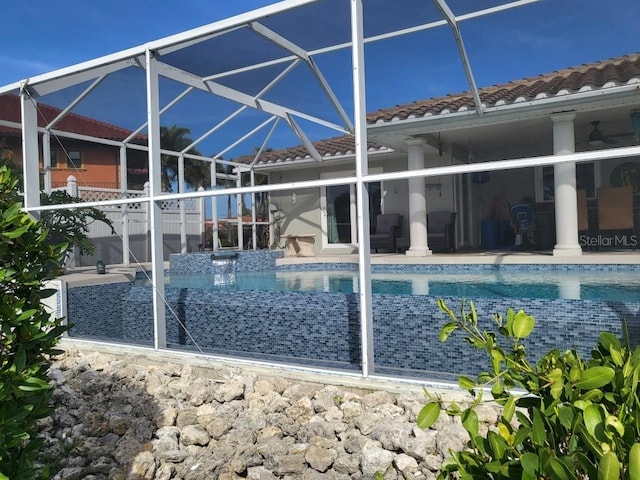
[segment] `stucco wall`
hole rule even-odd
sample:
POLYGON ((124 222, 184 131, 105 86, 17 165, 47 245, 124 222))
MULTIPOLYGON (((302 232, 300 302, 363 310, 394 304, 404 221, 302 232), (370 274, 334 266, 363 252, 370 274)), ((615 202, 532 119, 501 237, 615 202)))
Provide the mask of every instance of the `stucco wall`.
POLYGON ((87 143, 77 143, 75 144, 64 145, 67 151, 79 151, 81 156, 81 165, 79 169, 71 167, 70 163, 65 157, 65 153, 61 149, 57 149, 57 159, 58 167, 51 170, 52 174, 52 181, 54 185, 58 185, 65 184, 69 175, 72 175, 76 177, 78 184, 84 184, 109 188, 116 188, 119 181, 118 149, 101 145, 94 145, 87 143))

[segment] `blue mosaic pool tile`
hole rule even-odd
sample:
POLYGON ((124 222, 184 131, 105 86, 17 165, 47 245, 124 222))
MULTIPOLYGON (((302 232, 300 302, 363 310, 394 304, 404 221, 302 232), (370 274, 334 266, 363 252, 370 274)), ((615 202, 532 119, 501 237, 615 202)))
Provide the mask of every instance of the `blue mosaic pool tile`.
POLYGON ((237 272, 263 271, 272 271, 276 269, 276 260, 284 256, 284 252, 281 250, 257 250, 255 251, 248 251, 238 252, 239 254, 236 269, 237 272))
POLYGON ((123 339, 123 318, 128 318, 123 316, 124 299, 133 284, 128 282, 89 286, 71 287, 67 289, 67 321, 74 324, 67 334, 72 337, 77 337, 118 340, 123 339))
MULTIPOLYGON (((463 264, 459 265, 443 264, 373 264, 371 268, 373 273, 420 273, 439 272, 454 273, 458 272, 471 273, 494 272, 499 271, 507 273, 569 271, 592 271, 640 272, 640 265, 615 264, 605 265, 559 264, 511 264, 507 265, 481 264, 463 264)), ((281 265, 276 268, 280 271, 331 271, 335 270, 358 271, 358 263, 306 263, 304 264, 293 264, 281 265)))
MULTIPOLYGON (((337 366, 349 369, 360 364, 359 295, 348 293, 246 291, 241 293, 183 288, 167 288, 165 294, 169 305, 165 309, 169 347, 193 350, 195 341, 203 351, 260 358, 277 358, 296 363, 337 366)), ((449 319, 437 307, 438 296, 374 295, 372 301, 375 369, 380 371, 407 372, 425 378, 451 378, 459 374, 475 374, 489 366, 485 354, 468 346, 456 331, 444 346, 438 339, 440 327, 449 319)), ((603 330, 621 337, 623 318, 628 324, 629 336, 633 345, 640 344, 640 302, 475 298, 474 302, 480 318, 480 328, 495 328, 492 318, 495 313, 505 314, 508 308, 523 308, 536 319, 536 327, 525 345, 533 361, 553 348, 577 350, 587 357, 603 330)), ((151 288, 124 283, 69 289, 68 300, 69 321, 77 323, 70 335, 149 345, 153 345, 153 298, 151 288)), ((247 257, 245 267, 264 269, 264 265, 275 265, 275 258, 256 254, 282 252, 263 251, 247 257)), ((442 296, 455 312, 463 300, 453 295, 442 296)), ((407 266, 384 266, 373 266, 378 271, 407 271, 407 266)), ((425 267, 452 270, 451 266, 421 266, 408 266, 411 272, 425 271, 425 267)), ((497 266, 464 266, 462 271, 486 271, 497 266)), ((328 269, 327 265, 305 264, 295 270, 328 269)), ((608 270, 639 271, 637 266, 611 266, 608 270)), ((358 269, 355 264, 334 264, 333 269, 358 269)), ((195 268, 201 257, 194 260, 184 259, 185 268, 195 268)), ((524 267, 508 265, 499 269, 522 271, 524 267)))
POLYGON ((289 264, 276 266, 278 271, 298 271, 302 272, 313 271, 358 271, 358 263, 306 263, 304 264, 289 264))
POLYGON ((239 252, 231 251, 209 252, 201 252, 185 254, 171 254, 169 261, 170 266, 169 273, 175 275, 189 275, 195 273, 218 273, 217 267, 214 263, 214 258, 223 262, 230 259, 235 259, 235 271, 239 272, 262 271, 273 271, 276 267, 276 260, 283 257, 283 250, 258 250, 256 251, 243 251, 239 252))

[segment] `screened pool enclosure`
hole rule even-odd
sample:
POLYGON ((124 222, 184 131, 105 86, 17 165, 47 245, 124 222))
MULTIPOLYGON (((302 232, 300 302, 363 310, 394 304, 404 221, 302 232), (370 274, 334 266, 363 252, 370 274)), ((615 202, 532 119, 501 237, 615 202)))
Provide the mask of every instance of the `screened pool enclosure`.
MULTIPOLYGON (((197 305, 197 291, 174 292, 165 290, 164 216, 167 204, 176 205, 182 252, 186 254, 186 202, 202 201, 211 230, 210 247, 214 252, 221 248, 221 218, 234 216, 235 246, 242 250, 278 250, 272 238, 288 231, 286 226, 309 223, 303 214, 276 221, 277 214, 314 198, 312 208, 328 216, 325 200, 338 191, 351 195, 349 240, 357 247, 359 290, 344 302, 346 325, 324 309, 284 294, 276 303, 291 302, 291 309, 309 313, 301 322, 310 330, 326 330, 317 349, 329 348, 331 333, 350 335, 356 342, 347 347, 348 370, 357 369, 362 376, 402 374, 403 369, 421 375, 447 367, 423 364, 376 367, 375 358, 389 358, 415 335, 438 331, 440 324, 432 318, 412 321, 411 332, 381 324, 398 309, 412 308, 409 300, 381 304, 373 299, 371 287, 370 212, 393 209, 391 190, 380 186, 402 181, 408 191, 410 254, 431 254, 426 245, 425 193, 449 178, 464 199, 467 177, 476 172, 498 172, 548 166, 561 178, 578 163, 640 155, 640 147, 623 143, 594 151, 576 151, 573 133, 567 133, 568 111, 590 102, 616 107, 624 96, 633 94, 633 85, 621 86, 615 95, 580 93, 580 97, 562 96, 488 107, 479 92, 473 56, 482 59, 483 72, 511 61, 503 56, 506 50, 492 41, 491 32, 497 24, 506 30, 526 24, 530 15, 543 7, 536 0, 467 2, 462 0, 286 0, 270 6, 0 88, 0 95, 19 95, 21 122, 2 121, 2 125, 20 130, 26 209, 35 215, 48 208, 71 208, 75 205, 40 206, 40 190, 52 190, 52 146, 80 141, 114 149, 118 193, 105 199, 86 201, 85 205, 129 211, 145 206, 152 291, 121 293, 131 307, 143 305, 149 315, 132 316, 124 321, 134 331, 139 320, 150 336, 147 345, 157 350, 182 347, 167 338, 188 331, 196 345, 201 332, 190 332, 190 324, 177 326, 164 302, 182 294, 197 305), (415 155, 423 142, 442 154, 441 139, 458 128, 477 128, 478 143, 486 127, 507 128, 515 118, 548 132, 544 140, 549 150, 512 151, 473 162, 472 136, 456 139, 447 164, 426 164, 415 155), (430 120, 429 116, 374 122, 367 112, 420 98, 442 95, 451 91, 467 91, 473 104, 430 120), (122 139, 62 127, 72 114, 124 129, 122 139), (173 148, 161 144, 162 128, 187 128, 190 141, 173 148), (316 141, 346 137, 348 141, 328 155, 318 150, 316 141), (133 174, 149 182, 143 194, 129 196, 133 174), (405 149, 407 162, 383 167, 385 157, 405 149), (60 113, 43 124, 42 105, 57 107, 60 113), (264 154, 288 148, 288 153, 274 160, 264 154), (465 43, 465 29, 475 41, 465 43)), ((280 320, 260 315, 273 301, 238 291, 235 298, 225 297, 225 308, 242 315, 242 303, 265 327, 280 320)), ((255 359, 341 370, 346 366, 286 354, 281 359, 256 355, 255 359)), ((559 231, 555 254, 578 254, 577 231, 559 231)), ((459 213, 460 226, 469 236, 476 224, 459 213)), ((286 344, 286 329, 272 331, 286 344)), ((124 246, 123 265, 133 263, 124 246)), ((573 215, 570 210, 556 210, 556 216, 573 215)), ((496 81, 483 73, 482 84, 496 81)), ((83 168, 72 172, 81 182, 83 168)), ((202 239, 200 249, 210 245, 202 239)))

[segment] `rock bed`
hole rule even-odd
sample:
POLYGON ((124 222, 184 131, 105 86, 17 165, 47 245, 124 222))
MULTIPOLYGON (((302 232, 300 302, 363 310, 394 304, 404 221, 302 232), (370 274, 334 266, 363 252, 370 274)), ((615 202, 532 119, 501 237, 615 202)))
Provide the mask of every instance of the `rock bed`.
MULTIPOLYGON (((392 392, 306 382, 284 377, 269 376, 228 366, 203 367, 151 360, 147 357, 68 351, 55 362, 50 373, 55 389, 53 397, 56 413, 41 424, 45 445, 41 452, 41 459, 52 465, 56 480, 132 479, 183 480, 238 479, 373 479, 378 472, 386 479, 434 479, 449 449, 462 450, 467 436, 459 421, 442 414, 434 427, 425 431, 416 426, 416 418, 425 401, 424 393, 392 392)), ((496 421, 497 411, 487 406, 479 411, 484 426, 496 421)))

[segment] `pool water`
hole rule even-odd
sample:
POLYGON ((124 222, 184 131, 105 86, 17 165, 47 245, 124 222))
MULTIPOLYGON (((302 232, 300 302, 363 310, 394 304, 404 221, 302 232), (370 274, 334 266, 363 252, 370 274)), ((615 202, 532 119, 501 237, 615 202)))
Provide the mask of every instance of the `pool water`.
MULTIPOLYGON (((634 271, 542 271, 531 270, 522 272, 478 271, 463 271, 453 272, 437 271, 426 273, 372 273, 372 290, 374 294, 397 295, 427 295, 441 297, 492 298, 576 299, 606 301, 640 301, 640 275, 634 271)), ((354 271, 331 270, 327 271, 292 271, 246 272, 215 274, 201 274, 167 277, 166 282, 168 288, 275 291, 307 291, 337 293, 357 293, 359 289, 358 273, 354 271)))

